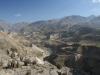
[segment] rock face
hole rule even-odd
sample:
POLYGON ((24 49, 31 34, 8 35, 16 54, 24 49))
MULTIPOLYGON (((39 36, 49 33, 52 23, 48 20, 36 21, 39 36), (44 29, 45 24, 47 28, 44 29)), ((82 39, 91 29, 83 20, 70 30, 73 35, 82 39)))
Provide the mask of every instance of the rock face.
POLYGON ((43 61, 36 57, 37 63, 43 65, 44 65, 44 61, 43 61))
POLYGON ((100 63, 96 65, 92 71, 94 75, 99 75, 100 73, 100 63))
POLYGON ((60 34, 51 34, 50 36, 50 40, 55 40, 59 38, 60 38, 60 34))
POLYGON ((59 68, 60 67, 61 69, 61 67, 66 65, 67 66, 74 69, 80 69, 84 71, 89 73, 90 74, 96 75, 100 75, 100 67, 99 69, 100 65, 100 60, 99 56, 100 58, 99 52, 100 54, 100 48, 92 46, 80 46, 78 47, 77 47, 75 52, 77 52, 75 54, 65 55, 51 54, 53 55, 49 56, 49 62, 50 62, 55 65, 59 68))

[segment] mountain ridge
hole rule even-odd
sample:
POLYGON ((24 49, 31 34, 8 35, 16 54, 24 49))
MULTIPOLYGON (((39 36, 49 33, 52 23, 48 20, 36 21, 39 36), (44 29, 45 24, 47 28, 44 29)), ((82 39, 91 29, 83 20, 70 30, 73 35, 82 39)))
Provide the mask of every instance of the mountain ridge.
POLYGON ((69 28, 71 26, 78 24, 90 23, 91 25, 91 23, 96 21, 97 23, 97 20, 95 20, 97 17, 99 22, 99 18, 98 17, 100 16, 91 15, 87 17, 82 16, 78 15, 70 15, 72 16, 68 16, 61 18, 57 18, 49 20, 43 20, 30 23, 31 22, 23 22, 12 24, 8 22, 1 20, 0 21, 0 29, 5 31, 8 32, 17 32, 21 31, 21 29, 27 28, 25 29, 29 28, 28 29, 38 30, 46 28, 48 29, 56 27, 58 28, 60 26, 62 28, 69 28))

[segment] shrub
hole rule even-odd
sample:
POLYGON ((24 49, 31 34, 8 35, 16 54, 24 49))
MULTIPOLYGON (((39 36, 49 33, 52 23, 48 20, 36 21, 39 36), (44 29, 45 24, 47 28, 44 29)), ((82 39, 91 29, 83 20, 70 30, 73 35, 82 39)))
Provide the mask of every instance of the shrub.
POLYGON ((56 68, 60 68, 59 69, 64 66, 65 58, 64 56, 58 56, 54 61, 56 66, 58 67, 56 68))
POLYGON ((29 63, 30 65, 30 60, 29 59, 25 59, 24 61, 24 65, 27 66, 29 63))
POLYGON ((34 60, 32 63, 33 65, 37 64, 37 61, 34 60))
POLYGON ((23 56, 20 56, 20 61, 23 61, 23 56))
POLYGON ((43 53, 38 51, 34 51, 33 54, 34 56, 41 57, 43 56, 43 53))
POLYGON ((15 58, 15 54, 13 52, 11 55, 11 58, 15 58))
POLYGON ((77 43, 75 43, 71 45, 73 46, 71 47, 79 47, 81 45, 77 43))
POLYGON ((17 48, 13 47, 12 46, 10 50, 13 52, 17 52, 17 48))
POLYGON ((16 68, 16 65, 15 60, 12 60, 11 64, 11 68, 16 68))
POLYGON ((2 67, 4 63, 3 64, 2 58, 0 62, 0 67, 2 67))
POLYGON ((9 68, 11 68, 11 62, 9 60, 7 66, 9 68))
POLYGON ((31 70, 27 71, 26 75, 31 75, 31 71, 29 71, 31 70))
POLYGON ((41 73, 45 72, 44 71, 43 67, 42 69, 41 67, 41 73))
POLYGON ((9 56, 9 50, 7 48, 7 53, 9 56))
POLYGON ((20 67, 19 62, 18 63, 17 61, 16 68, 19 68, 20 67))

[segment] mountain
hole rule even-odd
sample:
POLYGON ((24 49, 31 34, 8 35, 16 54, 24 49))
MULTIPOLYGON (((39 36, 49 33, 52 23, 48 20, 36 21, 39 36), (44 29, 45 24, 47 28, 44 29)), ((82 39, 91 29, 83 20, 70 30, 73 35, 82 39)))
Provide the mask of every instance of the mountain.
POLYGON ((27 22, 23 22, 12 24, 2 20, 0 20, 0 29, 5 31, 8 32, 8 31, 13 32, 17 32, 21 31, 19 32, 26 31, 30 31, 28 32, 37 31, 43 30, 45 31, 49 30, 47 31, 57 30, 55 31, 64 30, 62 29, 66 30, 71 27, 75 25, 87 26, 91 26, 95 27, 94 24, 98 27, 99 25, 100 24, 96 22, 99 22, 100 16, 96 17, 95 15, 92 15, 88 17, 85 17, 77 15, 72 15, 70 16, 69 16, 57 19, 53 19, 45 21, 41 20, 43 21, 38 21, 31 23, 27 22))
POLYGON ((13 26, 14 25, 10 23, 2 20, 0 20, 0 29, 5 31, 8 32, 13 26))
POLYGON ((85 17, 77 15, 71 15, 73 16, 69 16, 62 19, 62 22, 76 22, 74 23, 78 22, 76 23, 81 22, 85 22, 89 20, 85 17))
POLYGON ((100 16, 99 16, 97 17, 96 17, 92 20, 90 21, 95 22, 100 22, 100 16))
POLYGON ((25 32, 23 31, 27 32, 25 31, 29 32, 28 31, 30 32, 43 30, 44 31, 53 31, 51 30, 55 31, 59 31, 63 29, 65 29, 65 30, 74 25, 78 23, 88 22, 89 20, 85 17, 84 17, 77 15, 73 15, 71 16, 70 16, 58 19, 54 19, 45 21, 40 21, 34 22, 28 25, 21 30, 21 32, 25 32))
POLYGON ((0 20, 0 29, 6 31, 6 32, 11 31, 9 32, 14 32, 25 31, 23 30, 27 31, 25 30, 30 31, 34 31, 47 30, 51 30, 49 31, 53 30, 58 29, 58 30, 65 29, 65 30, 74 25, 78 24, 82 25, 80 24, 84 25, 84 23, 88 25, 92 25, 93 23, 92 22, 96 21, 97 22, 98 21, 100 16, 98 17, 97 17, 94 15, 88 16, 90 17, 85 17, 77 15, 72 15, 70 16, 65 17, 58 19, 53 19, 45 21, 41 20, 43 21, 38 21, 31 23, 27 22, 23 22, 12 24, 2 20, 0 20))
MULTIPOLYGON (((90 16, 92 20, 91 20, 87 22, 80 23, 76 24, 75 25, 74 27, 78 25, 78 26, 85 27, 86 27, 99 28, 100 28, 100 16, 94 17, 96 16, 91 15, 93 16, 90 16)), ((89 18, 88 16, 87 18, 89 18)))
POLYGON ((92 20, 97 17, 95 15, 91 15, 87 17, 88 20, 92 20))
POLYGON ((10 32, 16 32, 21 31, 19 30, 30 24, 29 22, 19 22, 21 23, 17 23, 13 24, 13 26, 10 30, 10 32))

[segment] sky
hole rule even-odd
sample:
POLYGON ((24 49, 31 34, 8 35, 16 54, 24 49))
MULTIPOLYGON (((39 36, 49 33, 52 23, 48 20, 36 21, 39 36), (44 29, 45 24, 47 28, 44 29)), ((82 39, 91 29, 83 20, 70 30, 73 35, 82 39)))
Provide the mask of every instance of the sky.
POLYGON ((83 16, 87 17, 85 16, 96 15, 96 16, 100 15, 100 0, 0 0, 0 20, 4 20, 11 23, 26 22, 33 22, 41 20, 47 20, 56 18, 60 18, 72 15, 79 15, 83 16))

